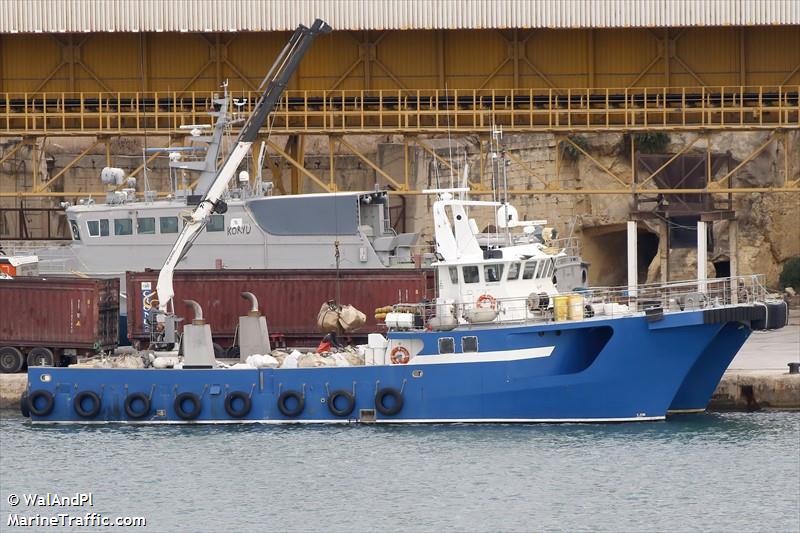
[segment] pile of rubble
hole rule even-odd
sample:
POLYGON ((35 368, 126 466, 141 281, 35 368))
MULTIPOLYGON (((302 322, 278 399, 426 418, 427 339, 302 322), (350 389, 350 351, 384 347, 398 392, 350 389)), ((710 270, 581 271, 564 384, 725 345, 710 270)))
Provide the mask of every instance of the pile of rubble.
POLYGON ((348 346, 339 350, 320 353, 312 352, 303 353, 297 350, 289 352, 281 350, 274 350, 269 354, 255 354, 248 357, 244 363, 238 363, 230 366, 220 363, 221 366, 234 369, 267 368, 306 368, 329 367, 365 366, 365 346, 348 346))

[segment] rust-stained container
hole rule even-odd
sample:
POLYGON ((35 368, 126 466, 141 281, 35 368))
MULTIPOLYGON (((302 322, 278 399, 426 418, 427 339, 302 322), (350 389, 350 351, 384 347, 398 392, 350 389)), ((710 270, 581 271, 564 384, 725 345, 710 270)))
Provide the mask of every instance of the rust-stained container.
MULTIPOLYGON (((189 299, 197 301, 203 309, 204 318, 211 326, 214 341, 225 347, 232 346, 239 316, 247 314, 249 304, 240 297, 242 291, 252 292, 258 299, 261 312, 266 315, 270 336, 277 345, 306 346, 317 343, 322 336, 317 327, 317 315, 322 304, 337 297, 337 273, 330 270, 179 270, 174 273, 175 312, 190 321, 193 316, 182 300, 189 299)), ((338 285, 340 303, 353 305, 367 315, 367 323, 351 335, 351 340, 360 341, 377 328, 374 312, 376 308, 399 302, 417 302, 434 295, 434 276, 431 269, 398 270, 340 270, 338 285)), ((139 341, 144 346, 150 337, 147 321, 149 311, 158 307, 155 293, 158 271, 127 272, 126 279, 129 339, 133 342, 139 341)))
MULTIPOLYGON (((24 357, 35 350, 51 353, 54 364, 77 355, 115 347, 118 343, 119 327, 119 279, 107 279, 27 276, 8 280, 0 280, 0 346, 4 351, 4 361, 9 362, 18 353, 24 357)), ((4 371, 9 371, 3 364, 4 371)))

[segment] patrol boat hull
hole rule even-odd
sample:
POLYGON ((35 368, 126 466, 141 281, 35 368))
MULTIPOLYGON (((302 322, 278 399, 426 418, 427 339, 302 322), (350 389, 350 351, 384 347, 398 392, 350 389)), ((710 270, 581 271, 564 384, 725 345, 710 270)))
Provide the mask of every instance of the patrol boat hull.
POLYGON ((28 402, 33 423, 99 423, 340 423, 363 422, 389 423, 508 422, 615 422, 663 419, 678 402, 700 401, 719 379, 717 367, 709 363, 712 351, 717 363, 731 360, 741 344, 730 340, 750 334, 749 321, 710 322, 705 311, 700 310, 666 314, 656 322, 643 315, 538 325, 461 328, 447 332, 392 332, 388 342, 422 342, 422 348, 409 364, 287 369, 127 369, 29 368, 28 402), (438 345, 441 338, 452 338, 456 353, 438 354, 438 345), (476 337, 478 351, 466 353, 460 350, 464 337, 476 337))

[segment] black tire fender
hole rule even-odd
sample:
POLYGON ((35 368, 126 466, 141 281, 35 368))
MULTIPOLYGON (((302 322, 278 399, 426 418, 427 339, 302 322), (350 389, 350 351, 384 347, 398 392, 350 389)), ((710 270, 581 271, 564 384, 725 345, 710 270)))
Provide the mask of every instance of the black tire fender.
POLYGON ((73 408, 78 415, 83 418, 90 419, 96 417, 100 410, 102 403, 98 394, 92 391, 82 391, 77 393, 73 399, 73 408), (89 409, 85 409, 82 404, 85 399, 91 399, 92 405, 89 409))
POLYGON ((328 407, 332 414, 338 417, 344 417, 350 415, 353 411, 355 407, 355 396, 350 392, 343 389, 332 391, 327 399, 328 407), (341 409, 337 408, 335 403, 338 398, 344 398, 346 403, 345 407, 341 409))
POLYGON ((304 408, 304 397, 300 392, 293 390, 286 390, 279 395, 277 403, 279 411, 285 416, 292 418, 299 416, 302 412, 304 408), (286 404, 289 399, 294 398, 298 405, 293 409, 289 409, 286 404))
POLYGON ((127 395, 124 401, 124 409, 127 416, 131 419, 141 419, 147 416, 151 410, 151 401, 148 395, 141 392, 135 392, 127 395), (136 410, 133 404, 137 401, 141 401, 144 406, 141 410, 136 410))
POLYGON ((30 416, 30 410, 28 400, 28 390, 24 390, 20 398, 20 409, 21 413, 24 417, 29 418, 30 416))
POLYGON ((224 407, 227 414, 234 418, 242 418, 246 416, 250 413, 252 406, 252 401, 249 394, 242 391, 233 391, 226 395, 224 402, 224 407), (243 404, 240 409, 234 409, 233 402, 238 399, 241 400, 243 404))
POLYGON ((38 390, 31 392, 27 399, 28 410, 33 415, 41 417, 49 415, 52 411, 54 407, 54 398, 53 394, 45 390, 38 390), (44 399, 45 404, 42 408, 38 408, 36 404, 39 399, 44 399))
POLYGON ((377 411, 385 416, 394 416, 402 410, 404 402, 402 392, 394 387, 387 387, 377 390, 375 397, 375 407, 377 411), (392 397, 394 400, 394 405, 391 407, 387 407, 383 404, 386 397, 392 397))
POLYGON ((191 392, 184 392, 176 395, 174 402, 174 409, 177 416, 184 420, 193 420, 198 417, 202 409, 202 405, 200 397, 196 394, 191 392), (191 402, 193 406, 192 409, 188 410, 184 409, 183 403, 187 401, 191 402))

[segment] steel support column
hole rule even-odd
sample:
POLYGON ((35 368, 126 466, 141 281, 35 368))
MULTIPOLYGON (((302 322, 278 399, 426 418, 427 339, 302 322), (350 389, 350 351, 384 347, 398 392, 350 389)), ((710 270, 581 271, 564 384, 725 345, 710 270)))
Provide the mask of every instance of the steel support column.
POLYGON ((636 221, 627 221, 627 269, 628 289, 629 297, 636 297, 638 282, 638 233, 636 221))
POLYGON ((707 285, 705 281, 707 278, 707 259, 708 255, 707 244, 707 222, 698 219, 697 226, 697 270, 698 290, 703 293, 707 292, 707 285))
POLYGON ((735 218, 729 221, 729 265, 731 281, 732 287, 731 285, 732 304, 738 304, 738 290, 736 277, 739 275, 738 246, 738 220, 735 218))

